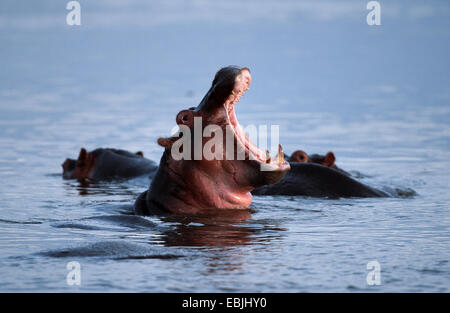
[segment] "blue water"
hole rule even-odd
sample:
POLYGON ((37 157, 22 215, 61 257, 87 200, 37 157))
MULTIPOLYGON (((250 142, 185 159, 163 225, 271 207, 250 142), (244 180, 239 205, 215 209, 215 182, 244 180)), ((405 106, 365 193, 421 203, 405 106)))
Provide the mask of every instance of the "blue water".
POLYGON ((243 2, 153 2, 144 5, 133 1, 82 1, 82 26, 65 26, 65 2, 47 0, 24 4, 16 1, 1 1, 0 15, 0 291, 63 292, 368 292, 450 292, 450 149, 449 4, 445 1, 382 2, 382 26, 370 27, 365 23, 365 1, 243 2), (313 154, 334 151, 339 167, 364 174, 360 181, 385 190, 414 190, 416 194, 382 199, 318 199, 299 197, 254 197, 251 217, 224 216, 220 218, 142 217, 132 215, 132 204, 138 194, 148 188, 149 180, 144 177, 128 181, 101 183, 85 187, 76 182, 62 179, 60 165, 66 157, 76 157, 80 148, 112 147, 144 152, 145 156, 158 162, 163 149, 156 144, 157 137, 169 135, 179 111, 197 104, 209 87, 215 71, 229 63, 250 67, 253 76, 252 87, 235 107, 241 125, 280 125, 280 141, 287 154, 299 148, 313 154), (81 286, 68 286, 66 263, 73 261, 81 263, 81 286), (366 263, 376 260, 381 266, 381 285, 368 286, 366 263))

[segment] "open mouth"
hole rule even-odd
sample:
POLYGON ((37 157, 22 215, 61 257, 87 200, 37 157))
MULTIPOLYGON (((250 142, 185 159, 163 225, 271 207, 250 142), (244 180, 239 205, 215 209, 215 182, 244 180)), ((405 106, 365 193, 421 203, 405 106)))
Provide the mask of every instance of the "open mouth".
POLYGON ((224 107, 227 114, 228 123, 231 127, 238 142, 245 150, 248 154, 250 159, 256 160, 274 169, 279 167, 286 163, 281 145, 278 146, 278 154, 272 159, 268 150, 264 152, 253 143, 252 143, 247 135, 238 121, 235 113, 234 106, 239 101, 241 97, 249 88, 251 81, 251 77, 250 72, 247 68, 243 68, 236 77, 234 87, 231 93, 224 102, 224 107))

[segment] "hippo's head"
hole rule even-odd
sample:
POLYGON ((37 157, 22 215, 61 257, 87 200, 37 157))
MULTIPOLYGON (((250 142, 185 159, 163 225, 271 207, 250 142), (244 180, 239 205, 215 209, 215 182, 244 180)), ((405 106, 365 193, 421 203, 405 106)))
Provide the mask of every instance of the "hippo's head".
POLYGON ((334 168, 335 164, 336 158, 333 152, 329 152, 325 155, 314 154, 310 156, 305 152, 301 150, 298 150, 293 153, 289 159, 290 162, 300 162, 305 163, 310 162, 320 164, 324 166, 334 168))
POLYGON ((238 122, 235 113, 234 107, 251 83, 250 69, 231 66, 219 70, 215 76, 210 89, 197 107, 179 112, 176 118, 180 131, 178 136, 167 138, 159 138, 158 143, 165 148, 158 172, 153 181, 147 196, 148 205, 179 213, 194 213, 214 208, 233 209, 248 208, 252 200, 250 191, 256 187, 275 183, 282 179, 290 168, 289 163, 284 160, 284 155, 280 145, 277 156, 271 158, 268 152, 264 152, 251 142, 238 122))
POLYGON ((72 159, 68 158, 62 163, 63 173, 63 178, 68 179, 76 179, 80 181, 83 181, 91 179, 91 175, 95 165, 95 157, 92 153, 88 153, 85 148, 81 148, 79 155, 77 160, 72 159))

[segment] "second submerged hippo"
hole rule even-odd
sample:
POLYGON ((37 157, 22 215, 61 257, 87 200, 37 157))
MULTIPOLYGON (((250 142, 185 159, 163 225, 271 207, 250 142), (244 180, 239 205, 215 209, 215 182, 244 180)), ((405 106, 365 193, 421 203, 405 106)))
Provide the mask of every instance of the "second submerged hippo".
POLYGON ((386 197, 390 195, 380 190, 365 185, 351 177, 351 174, 339 168, 335 165, 336 158, 333 152, 329 152, 325 155, 314 154, 310 156, 301 150, 296 150, 289 158, 291 169, 281 181, 275 184, 261 187, 251 191, 255 195, 283 195, 298 196, 321 197, 333 198, 348 197, 386 197))

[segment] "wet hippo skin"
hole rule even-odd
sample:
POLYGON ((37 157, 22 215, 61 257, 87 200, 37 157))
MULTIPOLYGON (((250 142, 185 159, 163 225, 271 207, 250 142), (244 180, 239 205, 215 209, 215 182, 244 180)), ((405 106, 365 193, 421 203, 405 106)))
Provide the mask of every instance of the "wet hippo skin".
POLYGON ((389 195, 384 192, 365 185, 338 170, 312 162, 290 162, 291 169, 282 180, 278 183, 258 188, 251 192, 255 195, 285 195, 298 196, 321 197, 335 198, 348 197, 386 197, 389 195))
POLYGON ((251 142, 239 124, 235 115, 234 106, 250 85, 251 77, 249 69, 233 66, 229 66, 218 71, 215 76, 210 89, 197 107, 179 112, 175 120, 180 128, 179 136, 158 139, 158 144, 165 148, 157 173, 151 183, 150 189, 139 196, 135 203, 135 213, 140 214, 151 214, 165 212, 184 214, 198 214, 213 209, 248 209, 252 199, 251 191, 256 187, 275 183, 282 179, 290 167, 288 162, 284 160, 284 156, 280 145, 277 157, 273 157, 262 151, 251 142), (200 158, 195 158, 195 154, 204 150, 210 138, 200 137, 200 147, 195 145, 194 129, 195 121, 201 121, 201 128, 202 132, 208 126, 217 126, 223 135, 215 149, 221 158, 208 159, 204 156, 200 158), (187 154, 188 158, 182 158, 174 157, 172 147, 178 147, 178 142, 182 138, 187 142, 192 143, 192 149, 185 149, 183 145, 183 152, 187 154), (232 148, 226 144, 226 138, 232 138, 232 148), (242 153, 243 158, 238 158, 238 151, 242 153), (182 128, 187 132, 181 133, 182 128))
POLYGON ((62 165, 63 169, 63 178, 68 179, 76 179, 79 181, 95 181, 117 179, 127 179, 140 176, 148 175, 150 176, 155 173, 157 169, 157 165, 154 161, 144 158, 142 152, 133 153, 125 150, 106 148, 98 148, 88 153, 83 147, 80 151, 78 160, 70 159, 66 159, 62 165))

